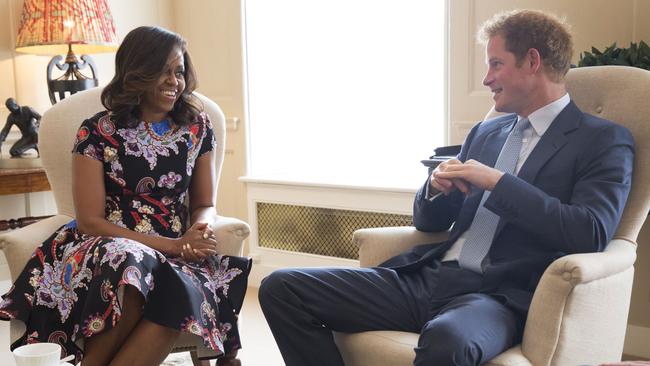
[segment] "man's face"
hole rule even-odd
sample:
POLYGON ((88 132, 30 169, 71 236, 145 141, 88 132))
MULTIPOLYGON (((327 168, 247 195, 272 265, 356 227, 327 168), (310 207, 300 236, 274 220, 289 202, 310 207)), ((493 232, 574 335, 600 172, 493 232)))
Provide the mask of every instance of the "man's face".
POLYGON ((517 66, 517 61, 514 54, 506 50, 504 37, 497 35, 489 39, 486 49, 486 60, 488 69, 483 82, 485 86, 489 87, 492 92, 496 111, 511 113, 515 113, 519 115, 526 116, 531 112, 529 107, 532 103, 531 96, 533 88, 533 80, 530 71, 530 67, 525 57, 521 65, 517 66))

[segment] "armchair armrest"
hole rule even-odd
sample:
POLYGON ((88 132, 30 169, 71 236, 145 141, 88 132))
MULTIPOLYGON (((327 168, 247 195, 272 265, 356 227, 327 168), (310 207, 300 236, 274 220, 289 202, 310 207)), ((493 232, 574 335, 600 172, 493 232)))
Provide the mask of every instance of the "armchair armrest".
POLYGON ((536 289, 529 311, 522 344, 522 352, 535 365, 574 364, 599 364, 606 361, 619 360, 622 353, 630 300, 635 258, 636 245, 626 240, 616 239, 610 242, 604 252, 569 255, 558 259, 547 268, 536 289), (604 337, 594 337, 593 334, 602 334, 604 337))
POLYGON ((424 232, 416 230, 414 227, 386 227, 382 228, 367 228, 358 230, 354 232, 352 240, 359 248, 359 255, 360 265, 363 267, 375 266, 394 256, 407 250, 416 245, 439 242, 445 241, 448 237, 449 232, 424 232))
MULTIPOLYGON (((0 248, 5 254, 13 281, 22 270, 36 247, 38 246, 61 226, 71 221, 73 218, 66 215, 56 215, 23 228, 5 233, 0 236, 0 248)), ((221 216, 219 216, 217 220, 213 225, 216 239, 219 243, 218 248, 219 253, 231 255, 241 255, 243 240, 247 238, 250 232, 249 225, 239 219, 221 216)))
POLYGON ((608 277, 622 272, 630 268, 634 263, 636 259, 636 245, 628 241, 621 239, 615 239, 609 242, 605 250, 601 252, 578 254, 569 255, 559 258, 548 267, 547 272, 551 272, 555 275, 560 275, 566 280, 572 283, 574 286, 581 283, 586 283, 608 277))
POLYGON ((72 217, 65 215, 57 215, 30 225, 17 230, 10 231, 0 235, 0 249, 4 252, 10 271, 12 281, 16 279, 17 275, 21 272, 36 247, 37 247, 46 239, 54 233, 56 229, 72 220, 72 217))
POLYGON ((227 255, 238 256, 242 255, 243 241, 250 235, 250 228, 248 224, 236 218, 222 216, 218 216, 216 221, 212 225, 215 237, 218 243, 217 250, 218 253, 227 255))

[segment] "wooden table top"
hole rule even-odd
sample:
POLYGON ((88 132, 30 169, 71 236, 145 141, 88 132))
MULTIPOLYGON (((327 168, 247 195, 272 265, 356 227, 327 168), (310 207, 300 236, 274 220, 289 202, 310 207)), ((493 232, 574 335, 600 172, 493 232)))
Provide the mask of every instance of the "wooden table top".
POLYGON ((51 190, 44 168, 31 168, 29 169, 0 169, 0 195, 5 195, 27 193, 34 192, 47 191, 51 190))
POLYGON ((30 150, 25 156, 17 158, 13 158, 9 156, 8 151, 13 144, 12 133, 2 145, 0 153, 0 195, 18 194, 51 190, 47 177, 40 158, 34 150, 30 150))

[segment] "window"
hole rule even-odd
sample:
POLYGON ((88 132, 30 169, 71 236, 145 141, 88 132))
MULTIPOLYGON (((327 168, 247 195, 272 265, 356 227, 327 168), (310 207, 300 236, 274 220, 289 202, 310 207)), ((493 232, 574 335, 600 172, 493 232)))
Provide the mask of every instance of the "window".
POLYGON ((445 144, 445 24, 445 1, 412 0, 246 0, 244 5, 246 43, 248 112, 250 153, 250 173, 252 177, 304 182, 365 186, 416 188, 425 180, 426 168, 419 161, 431 155, 433 148, 445 144))

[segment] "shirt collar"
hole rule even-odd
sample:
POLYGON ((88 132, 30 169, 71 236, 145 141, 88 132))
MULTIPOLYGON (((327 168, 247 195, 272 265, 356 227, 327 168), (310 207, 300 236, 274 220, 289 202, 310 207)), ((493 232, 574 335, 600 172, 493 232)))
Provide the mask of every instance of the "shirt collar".
MULTIPOLYGON (((539 137, 542 136, 551 124, 553 121, 570 102, 570 98, 568 93, 565 93, 562 97, 540 108, 532 113, 528 117, 531 125, 539 137)), ((522 117, 518 115, 518 120, 522 119, 522 117)))

